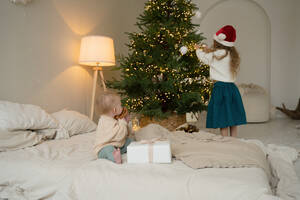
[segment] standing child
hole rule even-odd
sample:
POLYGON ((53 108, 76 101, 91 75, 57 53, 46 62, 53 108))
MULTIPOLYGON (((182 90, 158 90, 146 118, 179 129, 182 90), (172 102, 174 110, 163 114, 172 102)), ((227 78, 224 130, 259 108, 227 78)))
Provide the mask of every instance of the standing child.
POLYGON ((131 140, 128 136, 128 126, 129 117, 128 113, 126 109, 121 107, 121 99, 119 95, 115 93, 111 92, 105 92, 100 95, 99 100, 99 105, 101 112, 101 114, 96 132, 96 137, 94 149, 98 157, 98 158, 102 158, 110 160, 118 164, 121 164, 121 154, 127 153, 127 146, 130 144, 131 140))
POLYGON ((230 129, 230 136, 237 137, 237 125, 246 124, 246 116, 242 100, 238 89, 234 83, 238 72, 240 61, 239 55, 234 46, 234 43, 236 39, 236 31, 232 26, 228 25, 221 28, 213 37, 214 39, 212 48, 202 47, 195 45, 197 57, 206 64, 210 66, 210 78, 215 82, 213 88, 208 107, 206 126, 208 128, 220 128, 221 134, 224 136, 228 136, 229 127, 230 129))

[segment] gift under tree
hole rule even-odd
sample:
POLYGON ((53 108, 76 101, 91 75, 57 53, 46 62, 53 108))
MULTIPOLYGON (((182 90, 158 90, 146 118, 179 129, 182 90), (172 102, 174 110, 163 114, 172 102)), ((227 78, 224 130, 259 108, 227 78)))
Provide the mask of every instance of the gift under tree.
POLYGON ((116 68, 121 70, 121 80, 108 81, 108 86, 115 89, 118 89, 123 97, 123 104, 132 112, 138 113, 148 117, 163 118, 167 117, 171 114, 185 114, 189 112, 199 112, 206 110, 211 88, 211 83, 208 79, 209 73, 209 67, 198 60, 195 53, 194 45, 201 42, 204 38, 198 29, 198 25, 192 23, 192 16, 200 18, 201 14, 196 7, 190 0, 149 0, 145 5, 144 12, 139 16, 136 24, 139 28, 139 32, 128 33, 130 39, 128 56, 120 58, 120 66, 116 68))

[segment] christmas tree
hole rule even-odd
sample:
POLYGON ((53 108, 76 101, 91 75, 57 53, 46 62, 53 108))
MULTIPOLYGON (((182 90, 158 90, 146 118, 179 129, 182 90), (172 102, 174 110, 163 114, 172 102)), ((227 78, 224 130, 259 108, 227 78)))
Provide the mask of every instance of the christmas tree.
POLYGON ((139 32, 127 33, 131 42, 127 45, 130 49, 128 56, 120 58, 120 66, 116 68, 121 71, 121 80, 107 81, 110 88, 118 89, 123 98, 122 102, 130 111, 142 114, 150 117, 163 118, 167 116, 171 113, 184 114, 188 112, 198 112, 206 109, 211 89, 211 83, 208 79, 209 71, 209 67, 199 61, 195 53, 194 45, 201 42, 204 38, 201 33, 197 30, 198 25, 192 23, 192 16, 200 14, 196 6, 189 0, 149 0, 145 5, 144 12, 139 16, 136 24, 139 28, 139 32))

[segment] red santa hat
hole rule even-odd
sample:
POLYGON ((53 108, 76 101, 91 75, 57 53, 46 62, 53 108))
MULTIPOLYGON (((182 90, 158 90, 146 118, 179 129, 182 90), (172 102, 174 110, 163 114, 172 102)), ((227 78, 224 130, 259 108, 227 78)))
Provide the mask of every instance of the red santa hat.
POLYGON ((233 47, 236 39, 236 30, 230 25, 226 25, 216 32, 213 37, 218 43, 220 43, 225 46, 232 47, 233 47))

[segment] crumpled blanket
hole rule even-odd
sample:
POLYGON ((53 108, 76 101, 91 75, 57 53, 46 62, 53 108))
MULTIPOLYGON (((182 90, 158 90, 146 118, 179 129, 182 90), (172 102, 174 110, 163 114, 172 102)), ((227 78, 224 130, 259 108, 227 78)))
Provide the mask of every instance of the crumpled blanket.
POLYGON ((193 133, 191 134, 183 132, 175 132, 170 134, 168 138, 170 139, 171 143, 172 154, 178 159, 182 160, 185 164, 195 169, 202 168, 221 168, 252 167, 258 167, 263 169, 269 177, 271 176, 270 169, 266 158, 263 152, 257 145, 243 142, 235 138, 225 137, 215 135, 210 133, 202 132, 193 133))
POLYGON ((267 147, 268 160, 270 161, 271 165, 272 173, 276 179, 275 186, 275 191, 274 193, 283 199, 288 200, 296 200, 300 199, 300 184, 299 179, 295 171, 293 163, 297 158, 298 153, 295 149, 288 147, 275 145, 270 143, 267 147))
POLYGON ((166 129, 158 125, 151 124, 146 127, 141 129, 136 135, 136 140, 158 138, 169 139, 171 142, 172 153, 176 158, 181 160, 187 165, 193 168, 197 168, 212 167, 216 168, 227 167, 262 167, 268 176, 273 192, 279 197, 285 200, 296 200, 300 199, 300 182, 295 171, 293 163, 298 157, 298 153, 296 149, 290 147, 271 144, 265 145, 259 140, 249 140, 226 137, 224 137, 203 131, 191 134, 183 132, 170 132, 166 129))
POLYGON ((258 167, 263 169, 270 178, 271 176, 270 168, 265 155, 261 148, 255 144, 244 142, 236 138, 229 137, 225 137, 202 131, 191 133, 186 133, 183 131, 170 132, 162 127, 161 126, 152 124, 140 130, 137 134, 137 140, 156 138, 168 139, 171 143, 171 147, 172 155, 177 159, 181 160, 187 165, 194 169, 205 168, 225 168, 248 167, 258 167))

